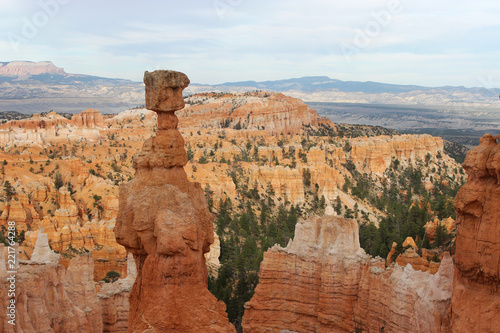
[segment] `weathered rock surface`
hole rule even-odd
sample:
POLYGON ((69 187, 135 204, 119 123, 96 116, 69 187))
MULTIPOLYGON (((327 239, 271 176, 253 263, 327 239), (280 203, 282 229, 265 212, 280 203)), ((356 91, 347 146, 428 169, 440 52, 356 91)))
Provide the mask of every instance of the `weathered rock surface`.
POLYGON ((362 170, 366 172, 373 172, 381 174, 390 166, 392 159, 420 159, 424 160, 427 154, 436 155, 440 152, 443 153, 444 145, 442 138, 425 135, 416 136, 412 135, 401 135, 392 137, 386 136, 380 136, 368 139, 364 138, 358 138, 351 141, 352 148, 350 155, 353 162, 358 168, 358 170, 362 170))
MULTIPOLYGON (((252 93, 224 94, 202 94, 192 97, 187 101, 193 104, 179 112, 180 124, 181 129, 193 129, 208 128, 232 129, 236 128, 250 130, 264 130, 271 134, 295 134, 301 132, 304 126, 318 125, 320 118, 316 112, 300 100, 279 93, 258 92, 252 93)), ((336 128, 334 123, 327 121, 332 128, 336 128)))
POLYGON ((32 263, 43 264, 50 264, 48 263, 58 264, 61 258, 61 255, 56 253, 50 249, 47 234, 44 233, 44 229, 42 226, 39 231, 38 236, 33 253, 32 254, 30 260, 32 263))
POLYGON ((242 325, 245 332, 280 332, 284 330, 299 332, 353 332, 357 328, 370 332, 379 332, 383 326, 385 332, 449 332, 449 311, 453 273, 453 264, 450 255, 445 256, 438 273, 432 275, 426 272, 415 271, 410 265, 403 267, 396 265, 386 269, 384 259, 372 259, 359 247, 358 228, 356 221, 332 216, 323 216, 299 221, 296 227, 295 237, 285 249, 276 245, 265 253, 259 276, 259 284, 251 301, 247 303, 242 325))
POLYGON ((198 183, 189 182, 183 168, 187 161, 183 138, 177 130, 176 116, 173 112, 181 107, 178 103, 182 98, 182 88, 189 83, 184 74, 167 71, 156 71, 145 75, 147 105, 160 114, 165 113, 166 117, 159 121, 159 133, 144 143, 143 150, 134 157, 135 178, 129 182, 120 186, 119 209, 115 231, 117 241, 134 254, 138 269, 137 278, 130 295, 130 311, 128 325, 129 332, 229 332, 235 332, 234 327, 228 322, 224 303, 218 301, 207 289, 207 269, 204 256, 213 241, 213 215, 209 212, 203 191, 198 183))
POLYGON ((456 224, 455 220, 451 217, 446 218, 442 220, 440 220, 436 217, 434 220, 427 222, 424 226, 426 234, 426 237, 428 237, 431 243, 435 240, 436 236, 436 232, 439 225, 441 225, 445 227, 447 231, 447 232, 451 234, 455 232, 456 228, 456 224))
POLYGON ((210 246, 210 251, 204 254, 205 258, 209 275, 215 277, 219 276, 218 275, 218 271, 220 267, 220 263, 219 260, 221 248, 220 245, 220 241, 219 237, 215 231, 214 232, 214 241, 210 246))
POLYGON ((88 108, 90 109, 85 110, 78 114, 73 115, 71 119, 71 125, 75 127, 86 128, 97 128, 95 127, 104 128, 104 120, 103 115, 99 113, 97 109, 88 108))
POLYGON ((99 282, 100 288, 98 295, 102 309, 103 332, 112 332, 116 333, 121 332, 127 332, 128 328, 129 302, 129 297, 134 283, 137 276, 137 269, 135 264, 135 260, 131 252, 128 254, 127 261, 127 277, 116 281, 112 283, 99 282))
POLYGON ((452 324, 453 332, 498 332, 500 323, 500 185, 500 149, 499 138, 487 133, 480 141, 479 146, 469 151, 463 165, 468 174, 467 183, 459 191, 454 203, 457 214, 456 229, 457 227, 455 263, 456 268, 455 272, 452 301, 452 324))
MULTIPOLYGON (((0 316, 0 327, 2 332, 51 332, 55 333, 78 332, 87 332, 98 333, 102 332, 101 309, 94 285, 93 278, 93 261, 91 256, 87 254, 72 259, 67 270, 57 261, 46 260, 43 264, 40 260, 22 262, 15 275, 16 305, 17 314, 15 327, 8 323, 6 316, 0 316)), ((6 282, 6 272, 0 269, 0 277, 2 281, 2 287, 0 291, 2 306, 5 309, 9 300, 7 293, 8 289, 8 282, 6 282)), ((35 253, 39 254, 45 251, 51 251, 47 247, 46 236, 37 244, 45 249, 35 249, 35 253)), ((56 253, 50 253, 47 257, 55 257, 56 253)))

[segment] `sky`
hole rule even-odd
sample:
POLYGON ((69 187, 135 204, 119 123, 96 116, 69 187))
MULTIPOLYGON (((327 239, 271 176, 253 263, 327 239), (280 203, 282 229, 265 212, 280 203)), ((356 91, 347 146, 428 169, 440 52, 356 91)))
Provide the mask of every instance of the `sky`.
POLYGON ((500 87, 500 68, 497 64, 500 57, 500 3, 496 0, 463 1, 459 0, 352 0, 348 1, 322 0, 189 0, 182 1, 124 0, 0 0, 0 61, 51 61, 68 72, 142 81, 144 70, 169 69, 185 72, 192 82, 210 84, 248 80, 263 81, 312 76, 327 76, 334 79, 434 86, 500 87))

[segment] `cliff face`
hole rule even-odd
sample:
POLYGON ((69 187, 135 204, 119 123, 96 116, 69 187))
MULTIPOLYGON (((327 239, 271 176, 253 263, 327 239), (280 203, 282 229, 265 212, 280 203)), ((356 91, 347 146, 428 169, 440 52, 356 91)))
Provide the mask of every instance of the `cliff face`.
MULTIPOLYGON (((40 232, 40 239, 37 243, 37 248, 33 260, 20 263, 16 276, 16 307, 17 313, 15 326, 8 323, 6 316, 0 316, 0 326, 2 332, 52 332, 56 333, 75 332, 87 332, 98 333, 102 332, 101 308, 93 282, 93 261, 91 255, 83 255, 72 259, 67 270, 59 262, 59 256, 50 250, 46 235, 40 232)), ((8 282, 4 282, 0 292, 2 304, 6 309, 8 300, 7 294, 8 282)), ((2 259, 0 270, 0 277, 2 281, 6 281, 5 265, 2 259)), ((3 259, 4 248, 3 244, 0 250, 3 259)))
POLYGON ((70 120, 52 111, 45 115, 35 114, 30 118, 19 120, 12 120, 0 125, 0 146, 9 147, 15 143, 17 146, 35 144, 43 146, 52 143, 67 143, 67 141, 78 141, 82 139, 93 141, 98 140, 100 136, 98 128, 104 128, 104 122, 103 115, 96 110, 92 109, 83 110, 80 114, 75 114, 70 120))
POLYGON ((397 265, 386 269, 384 260, 370 258, 359 246, 358 229, 356 221, 330 216, 323 216, 300 221, 296 226, 295 237, 286 248, 275 246, 266 252, 260 269, 259 284, 251 301, 246 304, 242 325, 245 332, 279 332, 283 330, 302 332, 351 332, 358 328, 364 331, 377 332, 383 327, 385 332, 449 332, 449 314, 453 269, 453 263, 448 254, 444 259, 437 274, 433 275, 426 272, 415 271, 410 264, 403 268, 397 265))
POLYGON ((21 77, 26 76, 45 74, 51 74, 62 75, 66 74, 63 68, 56 67, 52 62, 48 61, 35 62, 17 61, 6 63, 0 63, 0 75, 5 76, 21 77))
POLYGON ((278 93, 258 92, 254 93, 224 94, 202 94, 190 97, 186 102, 190 104, 179 113, 180 127, 184 129, 193 129, 197 131, 202 128, 222 129, 226 128, 256 130, 264 130, 271 134, 294 134, 300 132, 304 126, 314 126, 318 124, 318 116, 316 112, 300 100, 278 93))
POLYGON ((466 185, 462 187, 458 193, 454 203, 457 214, 456 229, 457 234, 456 238, 455 271, 452 301, 452 326, 454 332, 493 332, 498 331, 498 321, 500 317, 500 295, 499 291, 500 281, 500 188, 499 184, 500 174, 500 149, 499 138, 488 134, 481 139, 479 146, 469 151, 463 165, 469 176, 466 185))
POLYGON ((235 332, 234 327, 228 323, 224 302, 219 302, 207 289, 207 269, 204 256, 213 241, 213 216, 208 210, 203 191, 198 183, 189 182, 183 168, 187 161, 183 138, 177 130, 178 119, 173 112, 183 107, 182 91, 190 82, 184 74, 170 71, 156 71, 145 74, 146 94, 146 106, 158 113, 158 133, 144 143, 143 149, 134 158, 135 178, 129 182, 120 186, 119 209, 115 231, 117 241, 134 254, 138 269, 137 278, 130 295, 130 311, 128 325, 129 332, 142 332, 147 329, 160 332, 235 332))
POLYGON ((351 159, 358 168, 358 170, 362 170, 366 172, 373 172, 381 174, 390 166, 392 159, 420 159, 424 160, 427 154, 436 155, 440 152, 443 153, 444 145, 442 138, 425 135, 402 135, 393 137, 385 136, 380 136, 372 138, 358 138, 351 141, 352 149, 350 155, 351 159))
POLYGON ((95 127, 104 128, 104 119, 102 115, 97 110, 93 109, 88 109, 83 111, 79 114, 73 115, 71 119, 72 126, 76 127, 97 128, 95 127))

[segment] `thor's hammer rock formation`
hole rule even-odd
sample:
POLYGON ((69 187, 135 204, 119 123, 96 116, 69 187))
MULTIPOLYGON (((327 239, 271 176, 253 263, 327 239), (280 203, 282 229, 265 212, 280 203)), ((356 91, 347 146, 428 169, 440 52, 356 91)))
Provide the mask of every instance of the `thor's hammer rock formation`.
POLYGON ((120 186, 119 209, 115 230, 116 240, 134 254, 137 266, 137 278, 130 295, 129 332, 235 332, 234 327, 228 322, 224 303, 217 300, 207 289, 207 269, 204 256, 213 241, 213 224, 214 216, 210 213, 200 183, 189 182, 183 167, 187 162, 184 140, 177 128, 178 121, 175 111, 184 108, 182 91, 190 82, 186 75, 180 72, 160 70, 150 73, 145 71, 144 82, 146 86, 146 108, 158 113, 158 130, 156 135, 146 140, 141 151, 134 156, 135 179, 120 186))

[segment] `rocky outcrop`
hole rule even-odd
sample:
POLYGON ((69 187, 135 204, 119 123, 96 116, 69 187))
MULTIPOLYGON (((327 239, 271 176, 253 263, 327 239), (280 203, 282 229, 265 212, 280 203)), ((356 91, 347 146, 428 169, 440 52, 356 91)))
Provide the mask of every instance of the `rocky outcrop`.
MULTIPOLYGON (((102 332, 101 309, 94 285, 93 278, 93 260, 89 254, 80 256, 72 259, 67 270, 57 260, 48 260, 58 256, 49 250, 46 235, 40 233, 41 237, 37 244, 35 260, 22 262, 15 275, 16 305, 17 314, 15 326, 8 324, 6 316, 0 316, 0 327, 2 332, 51 332, 55 333, 78 332, 87 332, 98 333, 102 332), (46 253, 45 260, 39 257, 42 253, 46 253)), ((2 304, 5 309, 9 299, 7 294, 8 286, 6 279, 6 272, 0 269, 0 277, 3 284, 0 293, 2 304)))
MULTIPOLYGON (((414 270, 435 274, 438 270, 440 266, 440 261, 443 257, 443 253, 441 249, 438 248, 429 250, 424 248, 420 249, 420 255, 419 253, 419 249, 412 237, 407 237, 407 238, 402 245, 404 252, 399 254, 396 258, 395 261, 398 265, 404 267, 410 264, 414 270)), ((396 252, 398 243, 393 242, 391 249, 386 259, 386 266, 390 266, 394 261, 394 255, 396 252)))
POLYGON ((13 120, 9 121, 4 124, 0 125, 0 129, 10 130, 8 129, 18 128, 24 131, 28 130, 35 131, 51 129, 67 125, 69 122, 69 120, 60 115, 53 111, 43 116, 39 114, 33 114, 31 118, 24 119, 20 120, 13 120))
POLYGON ((127 332, 128 328, 129 302, 129 296, 137 275, 137 271, 134 257, 130 252, 127 258, 127 277, 111 283, 99 282, 101 287, 98 294, 102 309, 103 327, 103 332, 111 332, 115 333, 122 332, 127 332))
POLYGON ((204 254, 209 275, 214 277, 217 278, 220 265, 219 259, 221 250, 219 237, 215 231, 214 232, 214 241, 210 246, 210 251, 204 254))
MULTIPOLYGON (((181 128, 198 130, 202 128, 225 129, 264 130, 272 134, 295 134, 303 130, 303 126, 318 126, 318 114, 299 99, 294 98, 278 93, 256 92, 254 93, 220 94, 200 94, 188 99, 189 106, 179 113, 181 128)), ((329 126, 336 128, 333 123, 328 122, 329 126)))
POLYGON ((454 203, 457 214, 456 229, 456 238, 455 271, 452 302, 452 327, 454 332, 497 332, 500 315, 500 204, 500 150, 499 137, 494 137, 489 133, 480 140, 479 146, 469 151, 463 165, 468 174, 467 183, 459 191, 454 203))
POLYGON ((56 253, 50 249, 47 234, 44 233, 44 228, 41 226, 38 236, 33 253, 32 254, 30 260, 31 263, 44 264, 48 264, 52 263, 54 264, 58 264, 61 258, 61 255, 56 253))
POLYGON ((397 136, 381 136, 370 138, 359 138, 353 139, 350 143, 352 147, 350 157, 359 170, 366 172, 373 172, 381 174, 390 166, 392 159, 419 159, 424 160, 427 154, 434 156, 440 152, 443 153, 444 145, 442 138, 425 135, 399 135, 397 136))
POLYGON ((189 182, 183 168, 187 161, 183 138, 177 130, 178 119, 173 112, 183 107, 182 91, 189 83, 188 78, 182 73, 170 71, 145 72, 146 96, 146 107, 158 113, 158 133, 144 143, 143 149, 134 158, 135 178, 129 182, 120 186, 119 209, 115 230, 116 240, 134 254, 138 269, 137 278, 130 296, 130 311, 128 325, 128 332, 142 332, 146 330, 153 332, 235 332, 234 328, 228 321, 223 302, 219 302, 207 289, 207 269, 204 256, 213 241, 213 216, 209 211, 200 184, 189 182))
POLYGON ((98 110, 91 108, 88 109, 83 111, 79 114, 73 115, 71 119, 71 125, 76 127, 83 128, 104 128, 104 120, 103 115, 98 112, 98 110))
POLYGON ((456 224, 455 220, 451 217, 446 218, 440 221, 437 217, 433 220, 428 222, 424 225, 425 233, 426 231, 426 236, 432 244, 436 237, 436 232, 438 228, 440 225, 444 227, 449 234, 455 233, 456 228, 456 224))
POLYGON ((259 283, 251 300, 245 306, 243 321, 244 332, 280 332, 284 330, 299 332, 352 332, 358 329, 370 332, 422 332, 449 332, 449 310, 452 284, 453 264, 450 256, 446 255, 438 272, 434 275, 425 272, 415 271, 409 264, 405 267, 394 265, 386 269, 384 260, 380 258, 373 259, 360 248, 359 243, 357 222, 333 216, 323 216, 299 221, 296 227, 295 237, 285 249, 276 245, 265 253, 259 276, 259 283))

